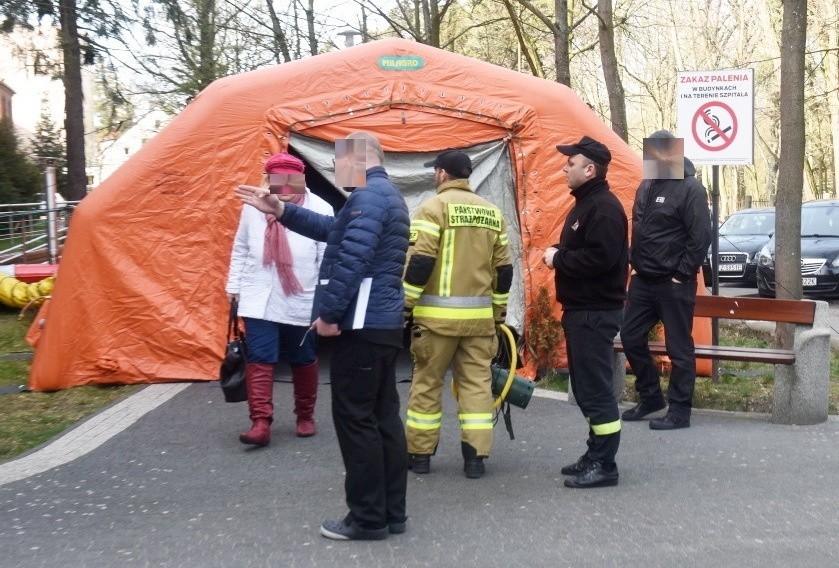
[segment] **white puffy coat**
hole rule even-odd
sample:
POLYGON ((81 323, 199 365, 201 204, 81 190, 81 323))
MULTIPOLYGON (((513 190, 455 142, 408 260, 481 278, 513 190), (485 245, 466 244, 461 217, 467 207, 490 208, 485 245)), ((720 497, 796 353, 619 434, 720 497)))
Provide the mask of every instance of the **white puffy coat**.
MULTIPOLYGON (((286 232, 293 259, 294 272, 303 289, 299 295, 285 295, 276 268, 272 265, 265 267, 262 262, 267 220, 265 214, 250 206, 244 205, 232 249, 226 289, 227 293, 240 295, 238 316, 260 319, 284 324, 310 326, 313 299, 320 265, 326 243, 315 241, 288 230, 286 232)), ((326 215, 333 216, 333 209, 328 203, 308 190, 302 207, 326 215)))

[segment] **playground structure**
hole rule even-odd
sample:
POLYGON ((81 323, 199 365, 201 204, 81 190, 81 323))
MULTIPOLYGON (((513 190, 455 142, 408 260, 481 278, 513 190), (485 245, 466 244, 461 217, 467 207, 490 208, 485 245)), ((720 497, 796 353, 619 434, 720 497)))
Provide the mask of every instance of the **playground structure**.
POLYGON ((43 203, 0 204, 0 304, 14 308, 24 308, 42 303, 53 291, 58 258, 66 236, 69 219, 77 203, 65 203, 49 208, 43 203))

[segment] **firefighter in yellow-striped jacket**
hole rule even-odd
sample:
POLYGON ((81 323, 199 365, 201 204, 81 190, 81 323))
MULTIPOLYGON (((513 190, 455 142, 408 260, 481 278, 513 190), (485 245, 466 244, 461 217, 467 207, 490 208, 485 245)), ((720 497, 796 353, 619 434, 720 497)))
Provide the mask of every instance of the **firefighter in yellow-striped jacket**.
POLYGON ((506 226, 499 209, 474 193, 467 180, 473 169, 470 158, 459 150, 446 150, 424 166, 433 168, 437 194, 422 204, 411 222, 410 243, 404 281, 406 316, 411 322, 411 349, 415 364, 406 422, 410 469, 421 475, 430 471, 430 457, 436 452, 442 421, 442 391, 446 373, 451 367, 456 388, 465 476, 478 479, 485 472, 484 459, 490 455, 493 438, 493 425, 490 363, 497 350, 496 324, 504 321, 513 272, 509 254, 506 226))

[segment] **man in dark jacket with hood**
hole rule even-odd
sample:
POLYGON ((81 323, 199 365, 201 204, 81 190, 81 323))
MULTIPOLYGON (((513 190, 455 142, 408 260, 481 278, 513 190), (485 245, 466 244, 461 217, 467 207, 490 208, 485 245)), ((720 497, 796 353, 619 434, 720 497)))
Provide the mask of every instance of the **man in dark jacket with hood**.
POLYGON ((340 540, 379 540, 406 530, 407 447, 395 377, 396 358, 403 345, 404 303, 402 276, 408 245, 410 218, 404 198, 382 167, 384 156, 379 141, 368 132, 354 132, 348 138, 366 141, 366 186, 354 189, 342 209, 333 218, 281 201, 260 188, 240 185, 235 191, 242 201, 276 217, 287 228, 315 240, 326 241, 315 304, 313 330, 322 336, 337 336, 330 368, 333 419, 346 471, 345 490, 349 512, 342 520, 326 520, 319 530, 324 537, 340 540), (363 295, 369 300, 362 318, 353 317, 355 307, 364 303, 353 301, 363 295))
MULTIPOLYGON (((621 415, 624 421, 636 421, 669 405, 666 416, 650 421, 650 429, 667 430, 689 427, 696 373, 692 328, 698 272, 712 239, 712 228, 705 189, 695 176, 695 166, 684 158, 684 179, 645 179, 637 191, 634 203, 630 262, 632 269, 621 337, 627 359, 636 377, 635 387, 641 402, 621 415), (658 372, 649 349, 648 340, 649 332, 659 321, 663 322, 667 352, 672 364, 667 400, 663 396, 658 372)), ((650 135, 651 139, 675 139, 670 132, 663 130, 650 135)))
POLYGON ((575 204, 566 218, 558 244, 548 248, 543 259, 546 265, 555 270, 556 297, 563 307, 562 325, 564 330, 568 357, 571 387, 575 398, 588 423, 587 451, 576 462, 561 468, 561 474, 573 476, 563 482, 567 487, 584 488, 617 485, 618 471, 615 460, 620 440, 621 426, 616 398, 612 387, 613 343, 621 324, 628 266, 628 222, 621 203, 611 191, 605 178, 611 154, 606 146, 585 135, 577 144, 556 146, 558 150, 569 157, 565 170, 575 204))

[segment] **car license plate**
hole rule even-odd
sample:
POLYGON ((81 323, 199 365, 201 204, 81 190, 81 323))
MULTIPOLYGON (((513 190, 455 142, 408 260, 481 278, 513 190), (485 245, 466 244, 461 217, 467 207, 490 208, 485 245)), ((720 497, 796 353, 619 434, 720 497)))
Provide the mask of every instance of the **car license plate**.
POLYGON ((816 286, 817 284, 817 278, 815 277, 803 277, 802 280, 802 284, 804 287, 809 286, 816 286))
POLYGON ((743 264, 719 264, 719 272, 743 272, 743 264))

